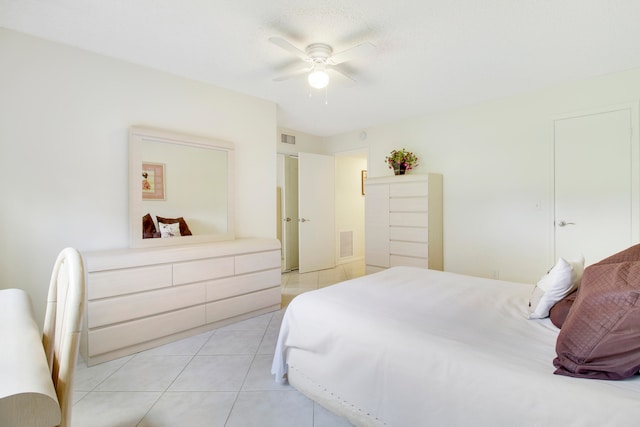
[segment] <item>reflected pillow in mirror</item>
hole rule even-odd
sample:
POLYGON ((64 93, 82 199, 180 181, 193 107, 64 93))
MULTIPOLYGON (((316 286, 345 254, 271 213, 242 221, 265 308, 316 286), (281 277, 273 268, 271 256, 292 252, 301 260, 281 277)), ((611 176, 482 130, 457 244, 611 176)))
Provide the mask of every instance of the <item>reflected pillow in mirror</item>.
POLYGON ((161 223, 170 224, 175 223, 179 223, 180 235, 183 236, 188 236, 192 235, 192 234, 186 222, 183 217, 175 218, 165 218, 158 216, 156 216, 159 225, 161 223))
POLYGON ((142 219, 142 230, 143 238, 149 238, 160 237, 160 235, 157 231, 152 217, 148 212, 142 219))
POLYGON ((176 237, 181 235, 180 232, 179 223, 159 223, 160 232, 162 238, 176 237))

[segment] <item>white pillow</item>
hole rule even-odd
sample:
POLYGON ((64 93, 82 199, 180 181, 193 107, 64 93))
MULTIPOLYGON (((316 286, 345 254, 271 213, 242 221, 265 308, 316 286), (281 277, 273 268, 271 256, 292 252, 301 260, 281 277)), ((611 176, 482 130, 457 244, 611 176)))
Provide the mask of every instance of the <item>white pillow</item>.
POLYGON ((164 223, 160 222, 158 223, 161 235, 162 238, 166 238, 170 237, 181 236, 180 232, 179 223, 164 223))
POLYGON ((577 288, 581 280, 584 269, 584 256, 578 260, 572 261, 568 261, 563 258, 559 258, 558 262, 539 281, 532 292, 529 303, 529 319, 535 319, 544 318, 549 316, 550 309, 558 302, 577 288))

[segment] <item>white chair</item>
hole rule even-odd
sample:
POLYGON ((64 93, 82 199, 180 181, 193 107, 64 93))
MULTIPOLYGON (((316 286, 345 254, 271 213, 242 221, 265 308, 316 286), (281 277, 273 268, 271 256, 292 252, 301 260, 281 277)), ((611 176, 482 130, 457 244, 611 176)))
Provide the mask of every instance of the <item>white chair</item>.
POLYGON ((72 385, 75 367, 77 361, 85 298, 85 283, 83 261, 77 249, 67 248, 60 252, 55 263, 50 282, 44 324, 42 340, 61 411, 61 420, 60 427, 66 427, 71 426, 72 385))

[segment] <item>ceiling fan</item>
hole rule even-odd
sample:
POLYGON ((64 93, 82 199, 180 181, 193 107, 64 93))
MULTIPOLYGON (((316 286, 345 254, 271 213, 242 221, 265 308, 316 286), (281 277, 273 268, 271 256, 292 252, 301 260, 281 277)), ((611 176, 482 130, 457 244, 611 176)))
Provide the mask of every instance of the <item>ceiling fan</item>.
POLYGON ((328 84, 330 79, 328 72, 331 71, 340 74, 355 83, 354 78, 338 66, 339 65, 357 58, 363 57, 372 53, 375 47, 372 43, 366 42, 340 52, 334 54, 333 49, 330 45, 323 43, 313 43, 307 46, 304 51, 298 48, 288 41, 280 37, 272 37, 268 40, 309 64, 293 73, 272 79, 277 82, 283 81, 306 75, 310 86, 317 89, 325 88, 328 84))

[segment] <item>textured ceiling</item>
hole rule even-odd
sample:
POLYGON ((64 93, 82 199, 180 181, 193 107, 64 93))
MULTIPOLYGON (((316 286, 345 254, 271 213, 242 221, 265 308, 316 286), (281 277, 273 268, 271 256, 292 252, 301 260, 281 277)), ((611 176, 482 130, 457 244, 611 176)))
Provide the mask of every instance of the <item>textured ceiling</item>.
POLYGON ((576 79, 586 78, 640 66, 640 0, 313 0, 0 0, 0 26, 270 100, 278 104, 278 125, 320 136, 327 136, 400 119, 504 97, 576 79), (297 68, 302 62, 267 40, 273 36, 284 37, 303 50, 309 43, 324 42, 341 51, 368 40, 378 47, 372 55, 345 64, 359 83, 353 86, 334 75, 327 92, 310 92, 304 78, 275 83, 272 79, 297 68))

